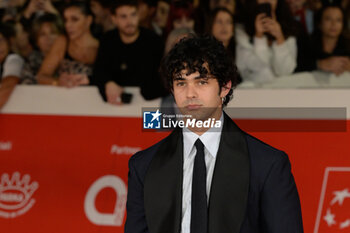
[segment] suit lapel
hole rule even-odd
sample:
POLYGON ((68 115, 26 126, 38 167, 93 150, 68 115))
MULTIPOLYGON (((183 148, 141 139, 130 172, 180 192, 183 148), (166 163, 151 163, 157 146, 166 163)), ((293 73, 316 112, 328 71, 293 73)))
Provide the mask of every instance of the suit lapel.
MULTIPOLYGON (((249 158, 247 145, 244 134, 242 132, 229 117, 225 113, 225 118, 212 181, 209 203, 209 233, 239 233, 246 211, 249 186, 249 158)), ((181 228, 182 204, 183 155, 183 138, 181 129, 176 129, 170 134, 160 146, 153 158, 146 175, 144 183, 144 197, 145 211, 148 228, 150 233, 179 233, 181 228)))
POLYGON ((165 140, 160 146, 153 158, 147 172, 144 183, 144 199, 146 219, 150 233, 179 233, 181 228, 182 201, 183 151, 182 129, 175 129, 165 140))
POLYGON ((223 233, 227 232, 232 233, 239 233, 243 221, 245 216, 249 189, 249 171, 250 167, 249 162, 249 157, 247 145, 244 134, 225 113, 225 118, 216 161, 212 182, 209 203, 209 233, 223 233))

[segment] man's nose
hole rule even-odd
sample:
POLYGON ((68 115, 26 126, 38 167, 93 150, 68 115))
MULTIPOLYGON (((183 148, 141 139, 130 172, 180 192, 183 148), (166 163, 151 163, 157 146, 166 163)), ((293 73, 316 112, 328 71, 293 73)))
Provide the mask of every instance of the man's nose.
POLYGON ((194 84, 188 84, 186 90, 186 94, 187 98, 192 99, 197 97, 197 93, 196 88, 194 84))

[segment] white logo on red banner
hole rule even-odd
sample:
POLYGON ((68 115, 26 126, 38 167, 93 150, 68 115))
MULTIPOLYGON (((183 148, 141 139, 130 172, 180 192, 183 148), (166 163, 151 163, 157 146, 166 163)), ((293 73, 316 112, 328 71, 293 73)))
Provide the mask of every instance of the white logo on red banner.
POLYGON ((321 194, 317 216, 314 233, 330 233, 328 232, 336 233, 340 232, 344 233, 350 231, 350 167, 327 167, 324 176, 321 194))
POLYGON ((127 188, 123 180, 117 176, 113 175, 107 175, 100 178, 93 183, 89 189, 87 193, 85 198, 84 207, 85 213, 88 219, 93 223, 97 225, 110 226, 122 226, 125 213, 125 208, 127 196, 127 188), (97 210, 96 205, 96 198, 99 193, 106 188, 111 188, 117 193, 117 198, 113 213, 102 213, 97 210))
POLYGON ((12 148, 12 142, 8 141, 9 142, 4 142, 0 141, 0 151, 10 151, 12 148))
POLYGON ((0 217, 7 218, 14 218, 22 215, 30 210, 34 204, 35 200, 32 196, 39 186, 38 182, 34 182, 30 183, 30 175, 26 174, 21 178, 19 172, 14 172, 11 178, 7 173, 2 174, 0 182, 0 217))
POLYGON ((119 146, 115 144, 113 144, 111 148, 111 149, 110 153, 113 154, 119 154, 132 155, 136 153, 142 149, 139 147, 133 147, 123 146, 119 146))

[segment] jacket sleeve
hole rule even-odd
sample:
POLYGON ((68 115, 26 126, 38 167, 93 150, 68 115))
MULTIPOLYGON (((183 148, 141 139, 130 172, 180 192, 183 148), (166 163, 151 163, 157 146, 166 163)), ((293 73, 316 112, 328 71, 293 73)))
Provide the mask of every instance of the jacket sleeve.
POLYGON ((100 44, 97 55, 94 67, 94 71, 93 76, 91 81, 91 85, 96 85, 98 88, 101 95, 105 102, 106 100, 105 88, 105 84, 109 81, 113 80, 113 54, 114 50, 111 47, 110 43, 108 38, 105 38, 101 39, 100 44))
POLYGON ((129 161, 128 185, 127 206, 127 216, 125 226, 125 233, 148 233, 148 229, 145 216, 143 190, 143 181, 139 175, 135 166, 135 159, 131 158, 129 161))
POLYGON ((291 170, 291 166, 287 155, 282 152, 277 152, 282 154, 280 155, 273 164, 266 179, 262 190, 261 199, 261 204, 262 224, 263 232, 276 233, 303 233, 303 228, 301 210, 299 197, 297 189, 291 170))

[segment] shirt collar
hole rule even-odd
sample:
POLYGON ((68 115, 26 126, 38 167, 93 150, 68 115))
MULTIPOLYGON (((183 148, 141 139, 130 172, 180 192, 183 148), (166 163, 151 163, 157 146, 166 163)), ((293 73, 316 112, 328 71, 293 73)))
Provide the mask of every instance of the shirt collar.
POLYGON ((212 128, 208 129, 205 133, 200 136, 193 132, 189 129, 187 128, 183 128, 183 138, 184 152, 184 156, 188 156, 190 153, 194 145, 195 142, 199 137, 205 147, 214 158, 216 157, 219 146, 224 120, 223 114, 222 112, 220 119, 221 123, 220 128, 212 128))

